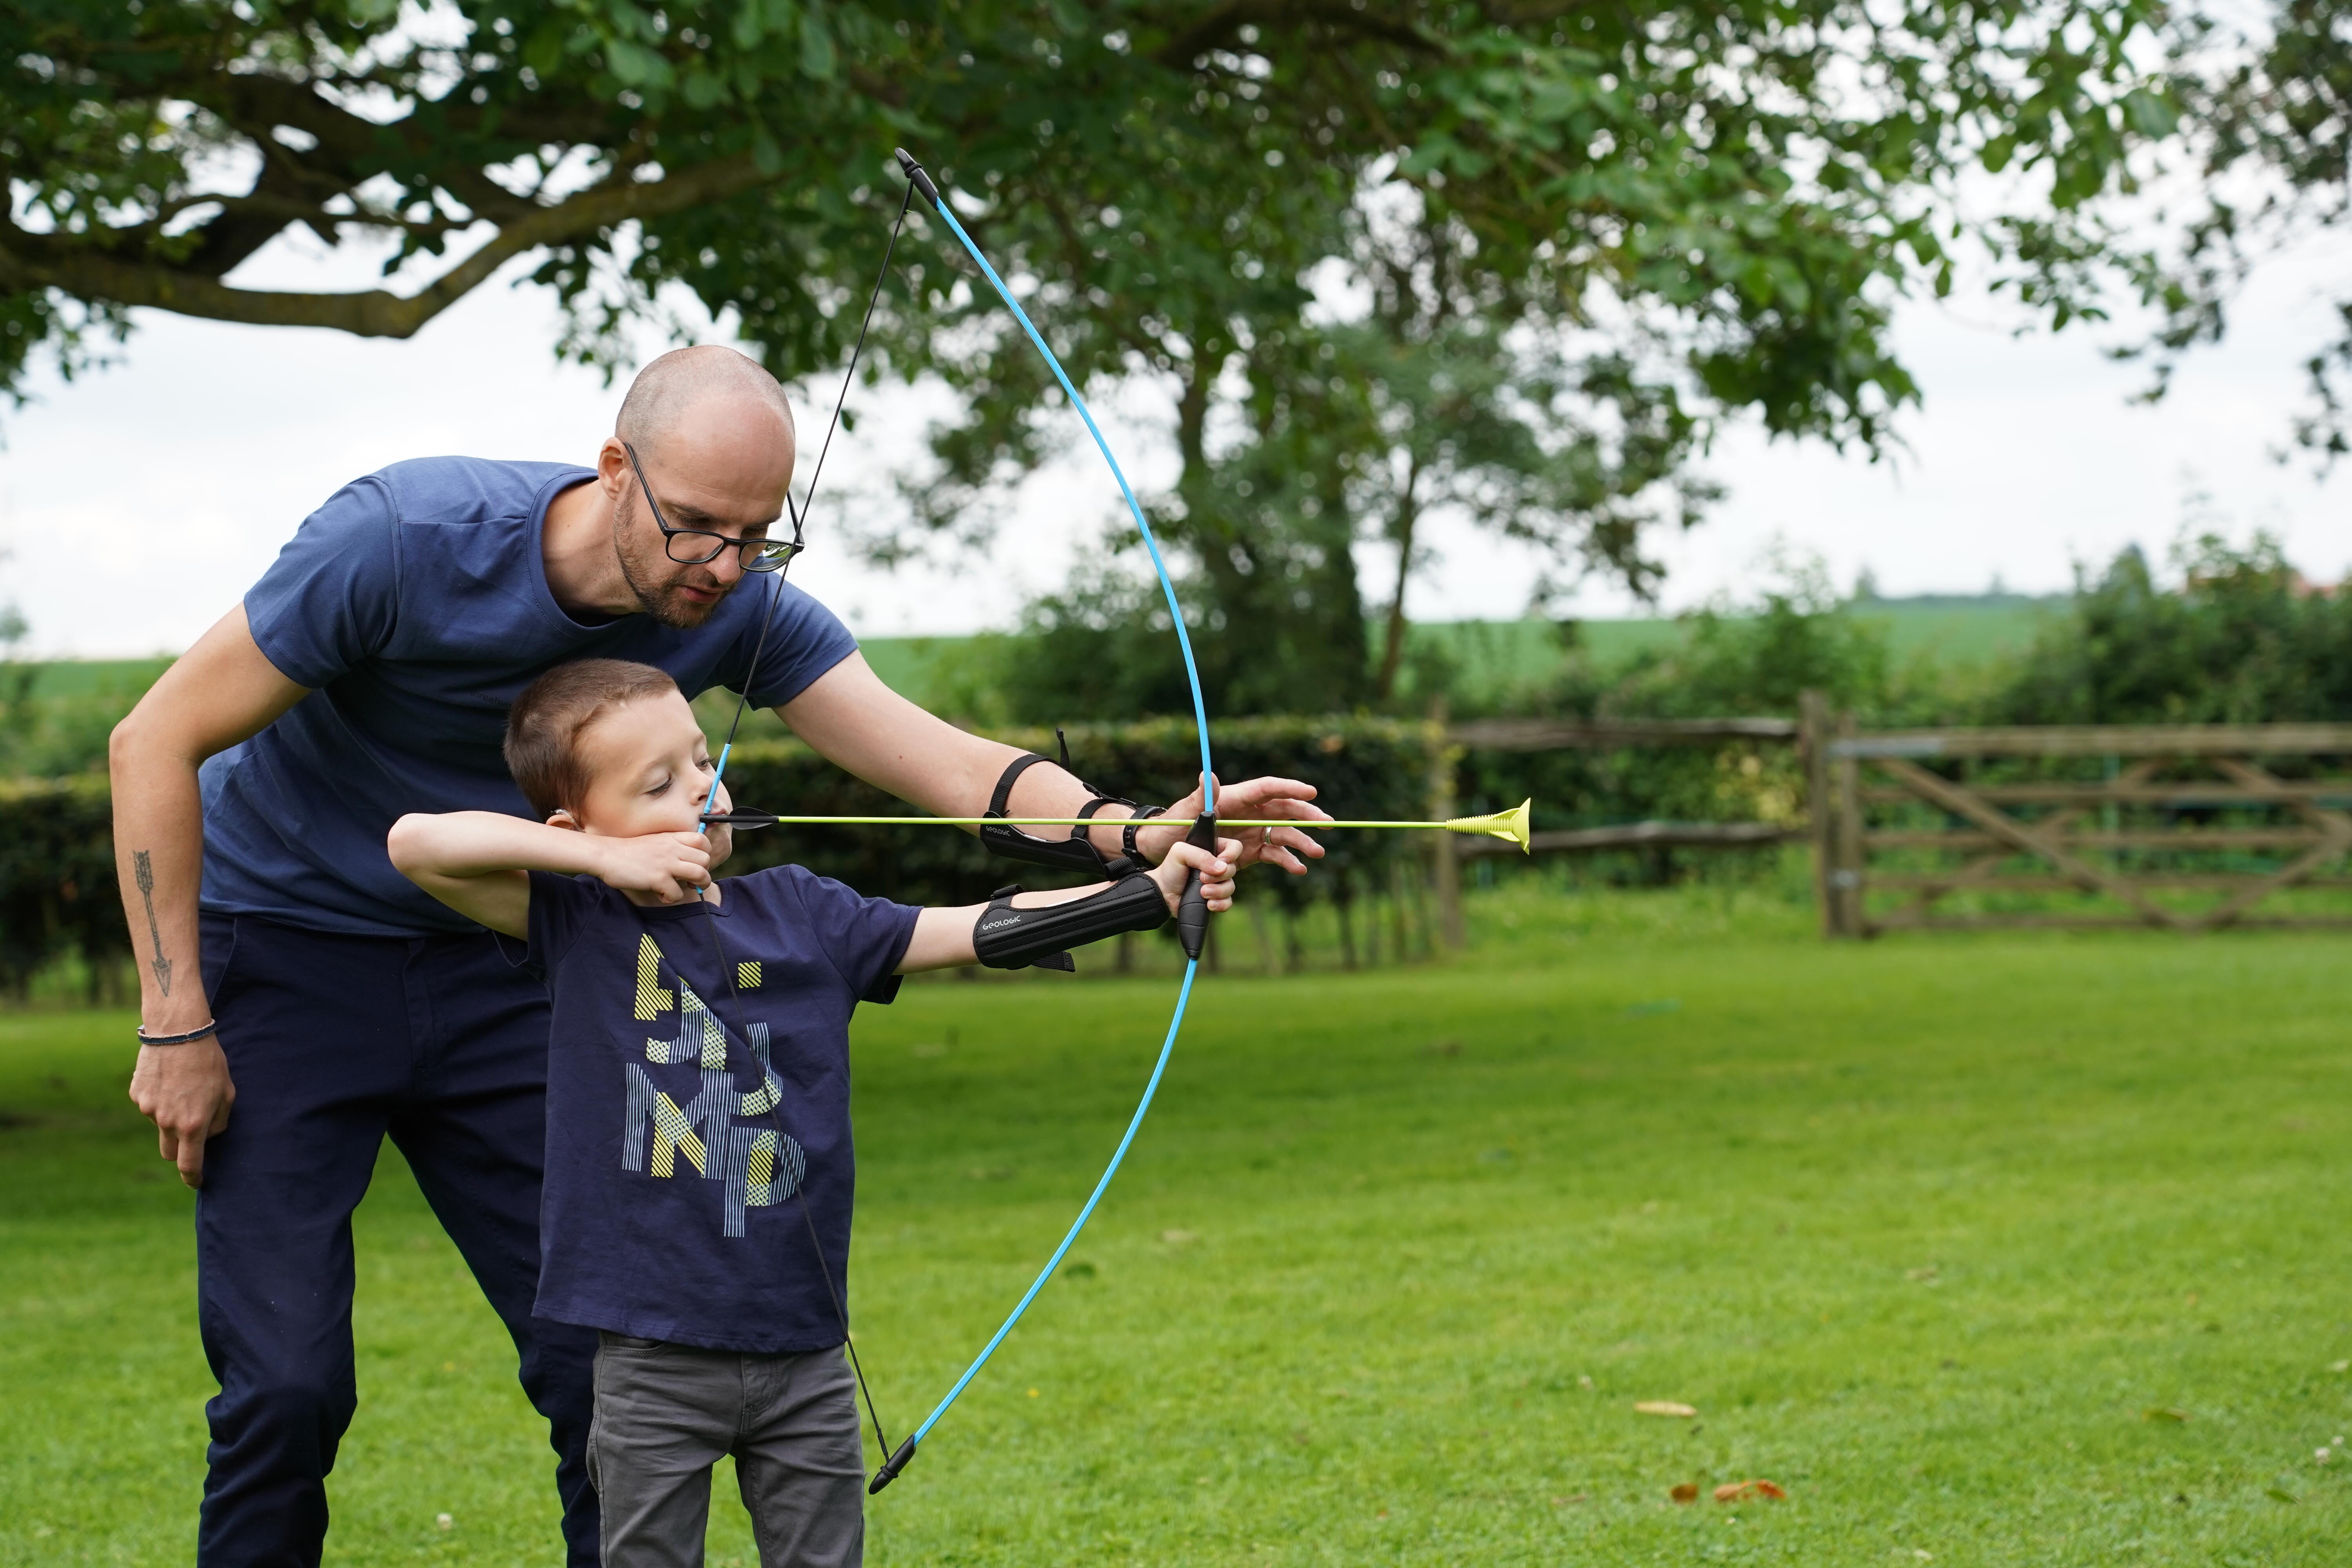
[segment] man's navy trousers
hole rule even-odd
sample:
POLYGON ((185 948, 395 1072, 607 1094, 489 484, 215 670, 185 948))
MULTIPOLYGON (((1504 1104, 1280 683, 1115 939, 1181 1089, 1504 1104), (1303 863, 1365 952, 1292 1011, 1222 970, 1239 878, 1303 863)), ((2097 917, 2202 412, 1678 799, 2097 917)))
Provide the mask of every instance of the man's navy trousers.
POLYGON ((200 1332, 220 1394, 207 1405, 211 1438, 197 1559, 208 1568, 313 1568, 329 1525, 324 1481, 355 1408, 352 1215, 366 1190, 388 1133, 517 1345, 524 1391, 550 1422, 570 1563, 583 1568, 598 1562, 598 1508, 586 1468, 595 1332, 535 1320, 549 1013, 543 987, 505 962, 488 933, 405 939, 325 934, 253 918, 204 916, 203 969, 236 1094, 227 1130, 207 1144, 197 1208, 200 1332))

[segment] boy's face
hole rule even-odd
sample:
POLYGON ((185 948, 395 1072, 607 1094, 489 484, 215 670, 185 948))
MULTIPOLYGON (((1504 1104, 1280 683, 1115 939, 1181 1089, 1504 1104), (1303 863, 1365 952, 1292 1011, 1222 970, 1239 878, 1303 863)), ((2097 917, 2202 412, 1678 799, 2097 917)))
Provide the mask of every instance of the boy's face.
POLYGON ((570 814, 573 824, 593 836, 632 837, 664 832, 696 832, 711 785, 713 768, 705 737, 683 695, 674 691, 622 704, 601 714, 582 731, 577 743, 591 783, 578 811, 570 814))

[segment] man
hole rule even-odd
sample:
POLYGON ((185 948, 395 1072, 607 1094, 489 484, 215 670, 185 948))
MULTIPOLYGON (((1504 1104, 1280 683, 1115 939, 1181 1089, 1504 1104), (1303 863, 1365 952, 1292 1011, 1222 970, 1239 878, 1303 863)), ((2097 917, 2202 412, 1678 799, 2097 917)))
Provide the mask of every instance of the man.
MULTIPOLYGON (((392 867, 383 848, 390 824, 405 812, 527 810, 499 754, 508 703, 545 668, 586 656, 631 659, 665 668, 687 693, 745 682, 805 741, 847 771, 939 815, 1076 816, 1097 806, 1084 845, 995 842, 1026 858, 1160 859, 1198 806, 1197 795, 1142 829, 1058 767, 948 726, 882 686, 840 624, 811 597, 764 575, 794 461, 793 425, 781 387, 740 353, 707 346, 664 354, 635 378, 593 469, 449 458, 404 463, 348 485, 310 517, 256 587, 170 669, 116 731, 110 749, 119 874, 142 967, 142 1049, 130 1092, 197 1198, 200 1331, 221 1393, 207 1405, 212 1436, 197 1555, 213 1564, 316 1564, 328 1524, 323 1481, 354 1407, 350 1220, 389 1133, 518 1346, 523 1387, 550 1422, 571 1562, 597 1561, 596 1506, 584 1468, 593 1334, 533 1321, 548 1021, 543 992, 499 956, 489 935, 420 892, 392 867)), ((1265 778, 1222 788, 1220 808, 1234 816, 1319 818, 1307 785, 1265 778)), ((1318 848, 1296 828, 1249 833, 1241 857, 1299 872, 1318 848)))

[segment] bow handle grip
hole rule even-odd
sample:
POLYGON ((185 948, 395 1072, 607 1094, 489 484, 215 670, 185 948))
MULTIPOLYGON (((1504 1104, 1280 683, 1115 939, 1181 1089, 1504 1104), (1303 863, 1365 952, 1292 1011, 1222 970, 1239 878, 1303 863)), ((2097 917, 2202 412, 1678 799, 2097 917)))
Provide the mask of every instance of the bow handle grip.
MULTIPOLYGON (((1201 873, 1196 869, 1188 871, 1176 918, 1179 939, 1189 961, 1198 961, 1204 944, 1210 915, 1201 888, 1201 873)), ((1196 818, 1184 841, 1213 853, 1217 846, 1217 819, 1213 811, 1205 811, 1196 818)))

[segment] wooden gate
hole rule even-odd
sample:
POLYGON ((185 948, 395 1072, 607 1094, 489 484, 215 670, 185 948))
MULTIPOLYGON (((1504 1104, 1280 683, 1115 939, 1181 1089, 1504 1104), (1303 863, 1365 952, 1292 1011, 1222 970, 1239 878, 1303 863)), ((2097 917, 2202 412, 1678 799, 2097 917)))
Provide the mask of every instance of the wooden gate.
POLYGON ((1832 723, 1818 699, 1809 697, 1802 724, 1823 931, 1846 938, 1920 927, 2149 925, 2192 931, 2231 925, 2352 926, 2352 897, 2306 891, 2352 889, 2342 863, 2352 849, 2352 725, 2036 727, 1857 732, 1849 714, 1832 723))

